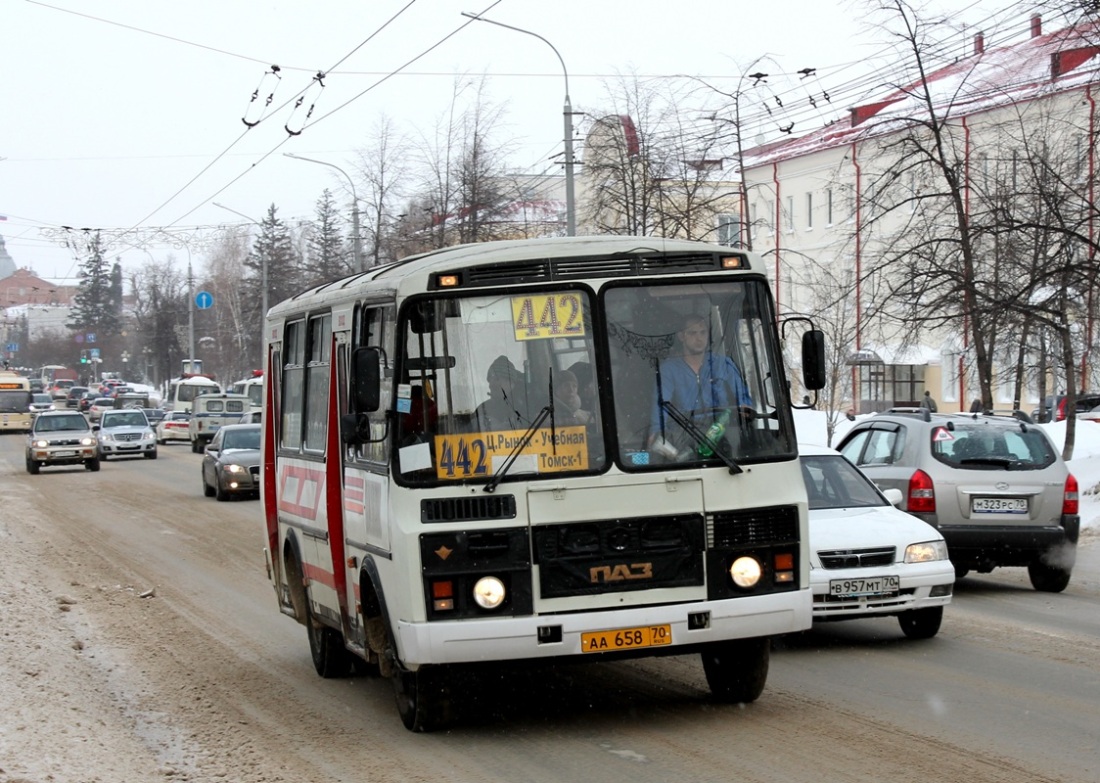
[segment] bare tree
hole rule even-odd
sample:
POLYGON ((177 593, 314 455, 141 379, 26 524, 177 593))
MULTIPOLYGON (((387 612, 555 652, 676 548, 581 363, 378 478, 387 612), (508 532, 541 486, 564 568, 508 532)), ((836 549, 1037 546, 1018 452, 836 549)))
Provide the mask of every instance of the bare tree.
POLYGON ((408 186, 410 146, 408 140, 399 134, 388 117, 382 115, 376 123, 368 140, 368 147, 359 150, 357 170, 365 204, 361 229, 369 245, 370 266, 374 266, 395 260, 405 253, 397 241, 400 216, 394 213, 401 195, 408 186))
POLYGON ((147 356, 153 368, 153 381, 161 381, 175 376, 185 351, 181 349, 180 331, 186 327, 188 314, 188 291, 186 275, 179 269, 175 259, 170 256, 162 261, 152 260, 130 275, 129 286, 133 299, 132 313, 139 343, 136 347, 135 355, 147 356))
MULTIPOLYGON (((680 81, 663 82, 657 88, 633 76, 607 86, 609 108, 599 112, 587 135, 584 172, 589 198, 584 219, 596 233, 656 235, 716 241, 720 227, 719 215, 739 212, 738 185, 722 181, 726 166, 719 145, 722 127, 712 121, 715 112, 698 112, 690 103, 697 100, 680 81)), ((738 242, 735 227, 732 242, 738 242)), ((740 222, 738 217, 725 224, 740 222)))
POLYGON ((217 351, 217 376, 230 381, 245 374, 248 369, 254 366, 256 353, 252 349, 258 335, 249 332, 255 327, 249 319, 251 308, 247 303, 245 264, 249 254, 249 233, 237 229, 226 229, 214 242, 206 259, 206 273, 213 298, 213 335, 216 339, 217 351))

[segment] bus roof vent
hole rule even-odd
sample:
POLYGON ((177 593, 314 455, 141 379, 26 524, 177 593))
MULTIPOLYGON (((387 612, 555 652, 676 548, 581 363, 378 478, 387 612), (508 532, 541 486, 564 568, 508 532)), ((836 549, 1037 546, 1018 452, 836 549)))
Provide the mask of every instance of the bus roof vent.
MULTIPOLYGON (((468 267, 464 273, 464 287, 470 287, 606 277, 610 278, 657 274, 689 274, 714 272, 723 270, 722 257, 716 254, 703 253, 652 257, 639 254, 614 257, 583 257, 548 259, 537 259, 507 263, 495 263, 468 267)), ((748 268, 746 260, 742 259, 741 269, 748 268)))

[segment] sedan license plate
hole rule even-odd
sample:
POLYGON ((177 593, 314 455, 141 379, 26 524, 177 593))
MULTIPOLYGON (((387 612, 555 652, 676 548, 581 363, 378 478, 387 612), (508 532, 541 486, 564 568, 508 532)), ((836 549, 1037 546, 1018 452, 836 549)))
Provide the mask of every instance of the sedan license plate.
POLYGON ((649 626, 583 633, 581 639, 583 653, 592 653, 672 645, 671 628, 669 624, 649 626))
POLYGON ((885 575, 877 577, 857 578, 830 580, 829 589, 831 595, 844 597, 853 596, 865 596, 886 594, 898 592, 900 585, 900 578, 896 575, 885 575))
POLYGON ((59 451, 55 451, 52 456, 57 457, 69 457, 74 456, 78 453, 76 451, 66 450, 61 450, 59 451))
POLYGON ((973 497, 971 503, 971 511, 976 514, 991 513, 1026 514, 1028 510, 1027 498, 973 497))

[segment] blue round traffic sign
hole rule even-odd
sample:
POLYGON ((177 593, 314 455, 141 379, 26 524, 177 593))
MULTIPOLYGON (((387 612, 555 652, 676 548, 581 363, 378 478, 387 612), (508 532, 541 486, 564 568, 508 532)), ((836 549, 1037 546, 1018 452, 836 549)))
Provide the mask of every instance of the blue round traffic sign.
POLYGON ((195 300, 196 306, 200 309, 207 309, 211 307, 213 303, 213 295, 206 291, 201 291, 196 295, 195 300))

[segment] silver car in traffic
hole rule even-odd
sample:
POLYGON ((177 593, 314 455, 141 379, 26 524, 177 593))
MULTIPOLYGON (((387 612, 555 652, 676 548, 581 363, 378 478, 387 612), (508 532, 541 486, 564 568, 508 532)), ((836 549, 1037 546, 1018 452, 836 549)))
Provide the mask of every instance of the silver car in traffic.
POLYGON ((1042 427, 1017 416, 988 413, 945 414, 922 412, 877 415, 858 422, 845 436, 837 448, 882 489, 900 489, 904 498, 898 507, 931 524, 943 534, 958 578, 973 570, 985 574, 998 567, 1027 567, 1032 586, 1041 591, 1060 592, 1068 585, 1074 563, 1079 530, 1078 484, 1042 427))

